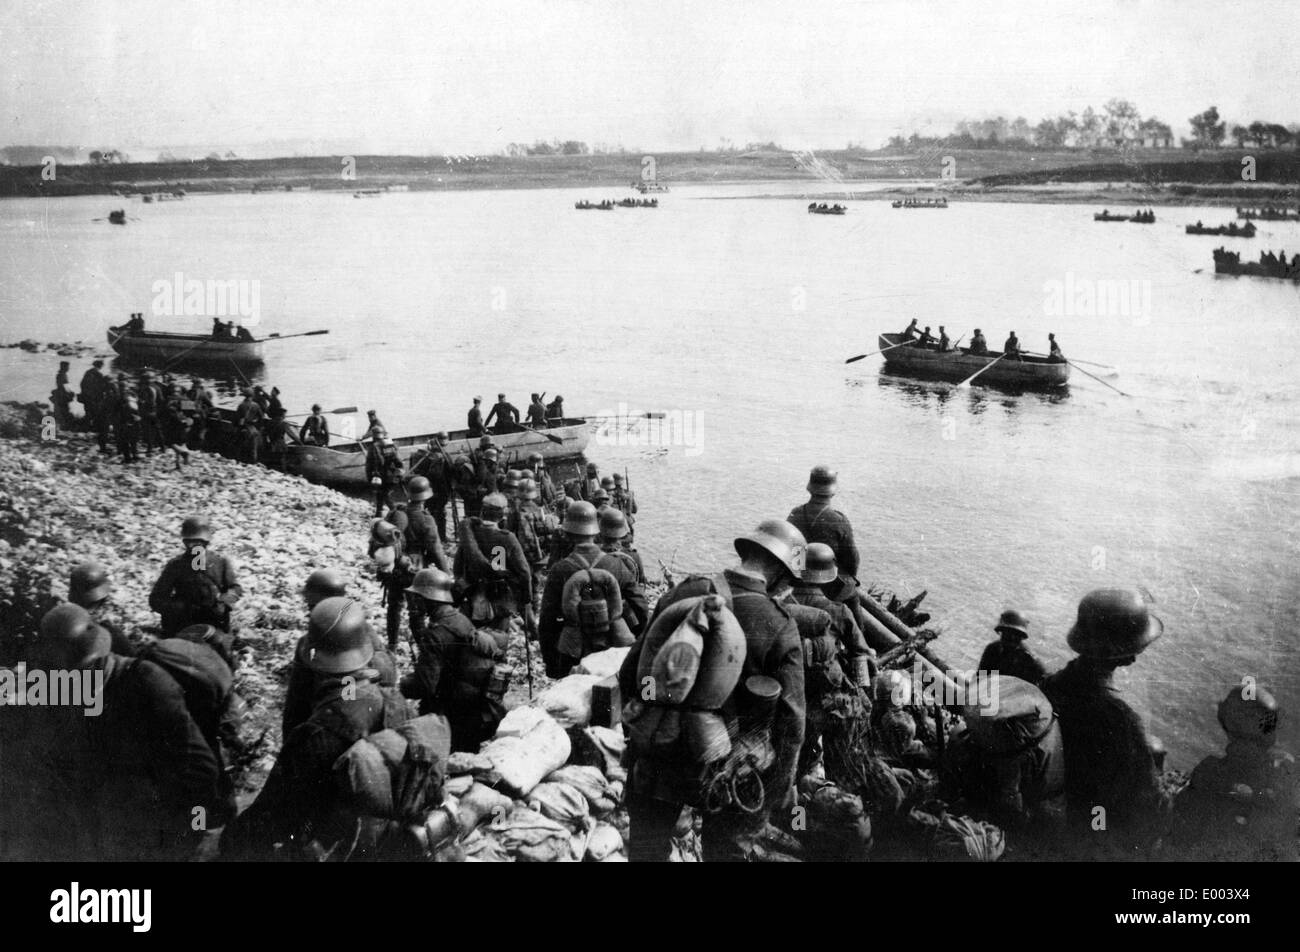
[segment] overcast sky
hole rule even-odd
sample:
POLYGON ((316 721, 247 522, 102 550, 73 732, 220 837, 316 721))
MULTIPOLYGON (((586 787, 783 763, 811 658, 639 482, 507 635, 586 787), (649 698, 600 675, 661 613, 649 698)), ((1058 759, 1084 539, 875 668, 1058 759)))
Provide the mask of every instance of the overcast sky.
POLYGON ((926 128, 945 133, 956 118, 1041 117, 1123 96, 1185 135, 1189 116, 1215 103, 1229 122, 1300 121, 1300 3, 1205 0, 1036 0, 825 2, 790 0, 653 0, 532 0, 289 2, 282 0, 8 0, 0 5, 1 145, 75 145, 136 150, 192 146, 275 153, 272 143, 354 143, 359 152, 498 152, 507 142, 558 138, 662 150, 773 140, 792 148, 841 148, 849 139, 875 145, 894 132, 926 128))

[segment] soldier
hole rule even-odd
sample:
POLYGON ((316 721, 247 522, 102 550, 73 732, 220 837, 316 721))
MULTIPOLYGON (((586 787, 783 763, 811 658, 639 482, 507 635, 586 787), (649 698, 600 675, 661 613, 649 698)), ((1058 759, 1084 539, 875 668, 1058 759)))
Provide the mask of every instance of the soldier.
POLYGON ((538 503, 539 495, 535 481, 524 480, 520 488, 520 501, 517 511, 518 531, 507 525, 517 536, 532 570, 534 599, 540 594, 543 585, 552 534, 558 524, 554 516, 542 509, 538 503))
POLYGON ((69 376, 68 372, 70 365, 68 361, 61 361, 56 376, 55 386, 50 395, 56 423, 59 429, 71 431, 74 420, 71 411, 71 405, 76 397, 69 385, 69 376))
POLYGON ((345 852, 356 833, 357 813, 335 778, 334 764, 356 741, 384 729, 399 727, 413 716, 409 705, 395 689, 382 687, 371 665, 375 644, 362 606, 351 598, 325 598, 312 610, 307 635, 306 665, 319 677, 311 715, 286 736, 277 761, 255 801, 224 829, 221 842, 223 856, 241 859, 276 858, 276 844, 284 844, 280 857, 324 859, 341 847, 345 852))
POLYGON ((140 426, 146 456, 151 456, 155 447, 160 451, 167 447, 161 425, 163 395, 159 386, 155 381, 151 371, 143 370, 137 390, 137 398, 140 415, 140 426))
POLYGON ((6 859, 76 862, 103 861, 185 860, 196 847, 195 817, 213 817, 219 810, 217 759, 189 712, 180 686, 153 662, 114 654, 109 634, 80 606, 63 603, 42 617, 39 636, 33 646, 31 668, 51 674, 77 672, 76 683, 93 683, 83 705, 59 704, 28 706, 0 705, 4 762, 0 769, 0 846, 6 859))
POLYGON ((842 603, 834 600, 825 593, 823 586, 835 584, 838 578, 838 571, 831 548, 823 543, 810 543, 807 548, 804 571, 794 585, 792 596, 796 603, 825 611, 830 619, 830 631, 839 646, 838 650, 843 656, 843 669, 853 683, 866 687, 874 675, 875 653, 868 645, 852 610, 842 603))
POLYGON ((1169 802, 1159 783, 1159 775, 1140 716, 1117 694, 1112 682, 1116 668, 1133 664, 1139 654, 1163 633, 1163 622, 1150 613, 1140 593, 1123 589, 1104 589, 1092 591, 1080 601, 1076 623, 1067 635, 1067 645, 1080 655, 1044 681, 1042 688, 1059 717, 1064 741, 1067 818, 1071 826, 1085 836, 1097 830, 1124 848, 1143 847, 1158 837, 1169 802))
MULTIPOLYGON (((282 737, 287 738, 295 728, 310 717, 315 693, 322 679, 309 663, 309 637, 305 633, 296 644, 290 667, 282 715, 282 737)), ((307 577, 302 592, 307 611, 309 628, 311 611, 326 598, 346 598, 346 583, 340 572, 330 568, 316 569, 307 577)), ((370 633, 375 652, 369 664, 378 674, 378 683, 386 688, 397 684, 396 661, 385 647, 384 640, 372 629, 370 633)))
POLYGON ((1023 646, 1028 637, 1028 621, 1019 611, 1007 610, 1002 613, 994 630, 1000 636, 1000 640, 989 644, 983 652, 978 667, 979 671, 996 672, 1013 677, 1039 687, 1046 676, 1045 667, 1023 646))
POLYGON ((375 494, 375 517, 382 517, 391 505, 391 492, 403 483, 404 467, 395 442, 388 438, 385 430, 380 428, 373 436, 367 448, 366 465, 367 477, 375 494))
POLYGON ((360 437, 360 441, 372 440, 383 436, 387 436, 387 429, 377 415, 376 411, 372 409, 367 411, 367 428, 360 437))
POLYGON ((473 399, 473 407, 468 411, 467 418, 467 428, 470 436, 479 436, 483 434, 485 429, 483 416, 481 409, 482 398, 476 395, 473 399))
POLYGON ((820 542, 832 548, 840 576, 856 580, 859 569, 859 556, 851 525, 844 514, 830 506, 831 501, 837 490, 837 473, 823 464, 812 468, 807 486, 810 497, 809 502, 793 509, 787 518, 802 533, 809 543, 820 542))
POLYGON ((1006 357, 1017 360, 1021 360, 1020 344, 1018 339, 1014 330, 1012 330, 1004 345, 1003 352, 1006 357))
POLYGON ((981 330, 977 327, 974 331, 969 349, 970 355, 984 355, 988 354, 988 349, 987 342, 981 330))
POLYGON ((548 426, 553 426, 560 425, 563 421, 565 415, 562 396, 558 395, 546 406, 546 417, 548 426))
POLYGON ((241 391, 243 398, 236 411, 235 425, 238 433, 239 447, 239 458, 243 463, 258 463, 261 454, 262 438, 261 428, 265 418, 264 410, 254 397, 254 391, 246 386, 241 391))
MULTIPOLYGON (((655 608, 656 617, 671 603, 713 592, 723 595, 745 634, 747 648, 738 686, 721 711, 733 723, 748 678, 759 675, 774 679, 781 685, 770 736, 775 754, 773 766, 763 774, 764 801, 756 814, 743 813, 733 806, 704 814, 702 837, 705 861, 745 859, 751 853, 748 844, 772 816, 785 816, 794 805, 795 773, 805 730, 805 696, 803 651, 795 619, 771 594, 787 588, 803 571, 806 542, 796 527, 782 520, 762 522, 755 531, 734 541, 741 565, 713 578, 695 577, 684 581, 663 596, 655 608)), ((630 861, 663 861, 683 803, 703 807, 698 764, 680 762, 655 750, 638 748, 634 734, 628 750, 629 773, 627 807, 631 824, 630 861)), ((624 698, 644 698, 637 677, 642 641, 635 643, 619 671, 619 682, 624 698)))
POLYGON ((610 504, 610 495, 608 491, 603 488, 597 488, 591 495, 590 501, 595 508, 598 516, 607 510, 613 508, 610 504))
POLYGON ((426 449, 420 450, 411 456, 411 476, 421 475, 427 478, 432 494, 426 509, 433 515, 441 539, 448 539, 446 520, 447 505, 452 498, 455 479, 454 468, 445 448, 450 436, 444 431, 439 431, 429 442, 426 449))
POLYGON ((538 638, 548 677, 561 677, 568 672, 561 659, 559 647, 565 621, 561 599, 565 584, 572 575, 585 568, 593 566, 601 559, 603 553, 595 541, 599 533, 599 525, 594 505, 579 501, 569 504, 562 527, 562 535, 570 546, 568 553, 554 562, 547 574, 538 624, 538 638))
POLYGON ((189 435, 188 445, 190 449, 203 449, 206 445, 206 439, 209 416, 213 413, 213 404, 211 395, 206 389, 199 378, 194 377, 190 388, 185 395, 193 404, 191 425, 189 435))
POLYGON ((1218 721, 1229 739, 1223 756, 1208 756, 1193 770, 1189 785, 1179 794, 1175 804, 1174 841, 1183 849, 1193 849, 1202 860, 1293 861, 1300 857, 1296 835, 1297 807, 1300 803, 1296 757, 1276 744, 1281 710, 1272 693, 1250 682, 1232 688, 1218 707, 1218 721))
POLYGON ((585 469, 585 478, 578 478, 565 483, 566 494, 572 499, 590 502, 596 492, 600 490, 600 484, 598 468, 594 462, 587 462, 585 469))
POLYGON ((268 467, 284 471, 288 445, 299 443, 296 428, 285 420, 286 413, 282 406, 269 410, 269 420, 265 432, 267 463, 268 467))
POLYGON ((508 402, 504 393, 499 393, 497 402, 490 411, 484 423, 485 428, 491 426, 495 418, 497 424, 493 432, 500 434, 515 432, 519 429, 520 414, 516 407, 508 402))
POLYGON ((114 427, 120 460, 123 464, 139 461, 138 443, 140 435, 140 416, 138 402, 135 395, 129 392, 126 375, 119 372, 117 387, 114 397, 113 406, 114 427))
POLYGON ((463 504, 466 517, 479 514, 480 500, 478 493, 479 486, 475 454, 461 452, 455 459, 452 467, 453 485, 463 504))
POLYGON ((918 331, 917 332, 918 319, 914 317, 902 333, 903 337, 909 340, 913 340, 917 337, 918 331))
MULTIPOLYGON (((426 567, 435 566, 447 572, 450 567, 450 562, 444 549, 435 519, 425 508, 425 502, 432 497, 432 489, 427 478, 420 476, 412 476, 406 485, 407 502, 393 510, 389 519, 403 537, 403 553, 412 572, 426 567)), ((410 627, 413 632, 418 626, 420 603, 409 599, 410 627)))
POLYGON ((644 572, 639 559, 622 545, 628 534, 626 519, 618 509, 608 508, 599 517, 600 535, 599 539, 600 549, 606 554, 596 563, 596 567, 606 569, 618 580, 623 603, 623 617, 633 636, 640 636, 649 618, 649 610, 644 591, 644 572))
POLYGON ((388 650, 392 651, 396 649, 399 639, 402 606, 406 603, 405 590, 414 573, 410 561, 404 555, 405 540, 402 533, 393 524, 381 519, 375 519, 372 524, 370 539, 368 545, 369 555, 376 560, 376 574, 382 591, 381 604, 386 607, 386 629, 388 650))
POLYGON ((181 530, 185 551, 171 559, 163 569, 149 596, 150 608, 162 616, 162 628, 165 638, 192 624, 210 624, 224 631, 230 631, 230 613, 243 593, 237 579, 234 563, 220 554, 209 551, 213 531, 206 517, 192 516, 184 520, 181 530))
POLYGON ((545 467, 544 459, 541 453, 534 451, 528 456, 528 466, 533 471, 538 490, 541 505, 547 508, 555 506, 556 490, 553 482, 545 467))
POLYGON ((424 623, 412 633, 417 655, 414 671, 401 679, 402 695, 418 702, 420 714, 436 713, 447 717, 451 730, 452 750, 477 753, 482 742, 492 737, 505 713, 503 701, 509 682, 510 668, 504 664, 508 642, 507 632, 477 629, 453 604, 453 576, 434 568, 418 571, 407 593, 424 601, 424 623))
POLYGON ((527 412, 527 418, 530 426, 538 429, 545 428, 546 424, 546 408, 542 401, 542 396, 533 392, 527 412))
POLYGON ((1049 341, 1049 360, 1053 362, 1066 362, 1060 347, 1055 338, 1054 333, 1049 333, 1048 337, 1049 341))
POLYGON ((113 586, 106 567, 96 561, 86 561, 74 566, 70 576, 68 601, 85 608, 95 623, 110 633, 112 651, 125 656, 133 655, 135 650, 129 639, 117 624, 108 617, 112 612, 111 598, 113 586))
POLYGON ((939 331, 938 348, 940 352, 948 352, 951 348, 951 339, 947 334, 944 326, 940 324, 939 331))
POLYGON ((470 602, 470 617, 476 627, 502 627, 513 613, 524 614, 527 626, 532 627, 532 581, 530 567, 518 540, 513 534, 499 525, 506 515, 508 503, 503 494, 491 493, 482 500, 481 517, 466 518, 462 543, 457 549, 454 567, 455 579, 466 588, 470 602))
POLYGON ((627 522, 629 543, 634 538, 636 518, 638 510, 635 494, 626 483, 624 474, 616 472, 613 475, 614 488, 611 492, 611 503, 623 513, 627 522))
POLYGON ((330 439, 329 429, 327 417, 323 414, 321 404, 312 404, 311 413, 304 422, 299 431, 299 439, 303 444, 313 446, 328 446, 330 439))
POLYGON ((108 414, 109 393, 111 385, 108 379, 102 372, 104 361, 100 359, 95 359, 80 381, 79 400, 84 404, 88 427, 96 433, 100 454, 107 454, 110 425, 108 414))

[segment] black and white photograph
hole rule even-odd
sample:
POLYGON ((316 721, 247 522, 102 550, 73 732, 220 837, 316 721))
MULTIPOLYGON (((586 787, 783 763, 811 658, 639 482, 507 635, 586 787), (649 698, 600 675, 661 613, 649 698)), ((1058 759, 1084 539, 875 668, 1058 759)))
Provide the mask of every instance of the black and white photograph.
MULTIPOLYGON (((1091 929, 1171 936, 1193 927, 1222 938, 1266 919, 1247 885, 1300 855, 1300 33, 1300 5, 1202 0, 703 0, 375 0, 11 0, 0 11, 0 857, 40 894, 18 919, 148 933, 152 916, 184 914, 162 891, 205 881, 310 890, 267 863, 326 863, 408 882, 417 863, 886 863, 873 878, 909 916, 941 916, 948 890, 993 904, 1001 881, 1027 891, 1069 863, 1091 929)), ((813 891, 820 880, 787 866, 744 882, 813 891)), ((620 896, 655 870, 596 879, 620 896)), ((418 881, 471 883, 443 868, 418 881)))

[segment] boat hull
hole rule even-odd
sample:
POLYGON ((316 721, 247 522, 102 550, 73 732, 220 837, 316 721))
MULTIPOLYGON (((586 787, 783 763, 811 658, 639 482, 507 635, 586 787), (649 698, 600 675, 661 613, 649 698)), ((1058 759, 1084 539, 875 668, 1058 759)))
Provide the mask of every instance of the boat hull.
MULTIPOLYGON (((357 440, 324 447, 295 444, 288 447, 285 463, 286 471, 322 484, 341 487, 363 487, 367 485, 365 449, 357 440)), ((528 455, 536 451, 547 461, 575 457, 584 451, 590 440, 590 429, 586 420, 567 418, 559 425, 540 431, 521 430, 516 432, 492 435, 494 445, 498 448, 503 468, 525 468, 528 455), (550 442, 543 433, 560 438, 561 444, 550 442)), ((453 458, 477 448, 480 438, 472 436, 466 430, 448 431, 447 453, 453 458)), ((426 448, 434 433, 427 433, 393 439, 404 465, 408 467, 411 456, 419 449, 426 448)))
POLYGON ((146 332, 142 335, 129 335, 121 327, 110 327, 107 332, 108 344, 122 357, 143 362, 156 362, 197 364, 214 363, 258 364, 262 362, 262 341, 219 340, 202 336, 146 332))
MULTIPOLYGON (((945 380, 965 380, 1000 355, 996 353, 985 356, 972 356, 963 349, 946 352, 903 346, 887 350, 882 354, 887 369, 913 376, 945 380)), ((1019 389, 1054 389, 1067 385, 1070 374, 1070 364, 1025 356, 1021 361, 1003 359, 981 374, 974 382, 1019 389)), ((878 343, 882 349, 898 343, 905 338, 900 334, 881 334, 878 343)))

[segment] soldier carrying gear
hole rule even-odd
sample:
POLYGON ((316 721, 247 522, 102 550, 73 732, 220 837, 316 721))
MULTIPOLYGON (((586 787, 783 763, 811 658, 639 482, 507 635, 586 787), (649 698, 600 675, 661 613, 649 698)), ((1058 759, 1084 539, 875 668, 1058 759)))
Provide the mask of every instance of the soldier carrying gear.
POLYGON ((519 540, 524 555, 534 574, 534 593, 538 592, 538 572, 544 572, 551 529, 546 515, 537 504, 538 493, 533 479, 520 479, 515 496, 511 501, 503 526, 519 540))
POLYGON ((554 506, 556 495, 556 490, 553 482, 545 467, 544 459, 541 453, 534 451, 528 456, 528 467, 534 474, 534 478, 537 483, 541 506, 549 509, 554 506))
POLYGON ((171 559, 164 567, 149 596, 150 608, 162 616, 162 630, 165 638, 185 627, 195 624, 210 624, 224 631, 230 631, 230 612, 243 593, 237 580, 234 562, 209 549, 212 537, 212 529, 206 517, 192 516, 183 521, 181 532, 186 551, 171 559))
POLYGON ((603 554, 594 541, 599 533, 599 525, 594 506, 589 503, 574 501, 567 509, 558 539, 562 538, 571 551, 553 563, 547 574, 538 624, 538 638, 548 676, 561 678, 571 664, 561 660, 559 646, 565 623, 562 598, 566 582, 578 571, 595 565, 603 554))
POLYGON ((817 465, 811 471, 807 487, 810 497, 809 502, 794 508, 786 519, 802 533, 809 543, 818 542, 828 545, 832 549, 840 576, 855 579, 859 570, 859 555, 849 520, 839 511, 831 507, 831 501, 837 490, 838 481, 836 472, 827 466, 817 465))
POLYGON ((1218 722, 1229 738, 1223 756, 1208 756, 1193 770, 1189 785, 1179 794, 1175 804, 1174 840, 1181 849, 1194 851, 1197 859, 1247 861, 1296 861, 1300 856, 1296 835, 1296 810, 1300 797, 1300 777, 1295 756, 1276 744, 1281 714, 1280 705, 1269 691, 1249 680, 1231 689, 1218 708, 1218 722))
POLYGON ((302 425, 299 432, 299 439, 304 445, 319 446, 328 446, 330 438, 328 420, 319 404, 313 404, 309 415, 302 425))
MULTIPOLYGON (((417 571, 423 567, 435 566, 446 572, 450 567, 450 562, 445 552, 435 519, 425 508, 425 501, 432 497, 432 489, 427 478, 414 475, 406 484, 408 502, 394 510, 390 515, 391 522, 402 535, 404 542, 403 552, 411 571, 417 571)), ((410 628, 413 633, 419 626, 421 603, 407 599, 410 628)))
MULTIPOLYGON (((801 533, 787 521, 768 520, 734 542, 741 564, 714 577, 695 576, 680 583, 660 599, 649 627, 674 603, 714 593, 722 596, 744 632, 746 647, 739 683, 720 710, 730 724, 762 703, 775 703, 770 732, 772 751, 771 764, 761 775, 763 801, 752 814, 732 805, 705 814, 702 839, 705 861, 748 859, 754 837, 762 832, 769 819, 793 807, 795 773, 805 730, 804 654, 797 625, 790 612, 771 595, 786 590, 804 569, 806 543, 801 533), (762 702, 743 687, 750 679, 763 677, 774 680, 772 701, 762 702)), ((628 757, 631 767, 627 800, 632 832, 628 858, 634 861, 663 861, 682 803, 705 806, 698 765, 678 751, 668 756, 629 742, 628 757)), ((619 671, 619 683, 625 699, 644 699, 637 677, 642 641, 636 642, 619 671)))
POLYGON ((138 400, 128 389, 126 375, 119 373, 117 387, 113 397, 112 408, 113 424, 121 463, 135 462, 139 461, 138 443, 140 436, 140 416, 138 400))
POLYGON ((405 555, 405 540, 402 532, 391 523, 381 519, 375 519, 372 524, 367 554, 375 561, 377 577, 383 594, 381 604, 386 607, 386 626, 387 644, 390 650, 396 649, 399 638, 402 608, 406 603, 405 590, 414 574, 410 561, 405 555))
POLYGON ((620 511, 609 507, 599 516, 600 534, 600 548, 605 553, 595 566, 609 571, 619 583, 623 607, 623 618, 633 636, 640 636, 649 619, 649 610, 644 591, 644 578, 642 566, 635 554, 624 548, 623 541, 627 535, 626 519, 620 511))
POLYGON ((69 703, 28 706, 0 705, 0 739, 6 761, 0 775, 0 839, 6 859, 57 861, 106 861, 183 860, 191 857, 197 840, 191 823, 196 806, 213 815, 218 809, 218 766, 214 753, 188 711, 181 687, 153 662, 113 653, 109 634, 80 606, 63 603, 45 615, 31 653, 32 669, 56 673, 66 686, 67 672, 79 672, 73 679, 78 686, 93 682, 80 707, 69 703))
POLYGON ((385 431, 381 428, 370 443, 367 451, 366 464, 366 475, 375 492, 375 517, 382 517, 391 502, 391 492, 402 484, 404 473, 404 467, 397 447, 394 441, 388 438, 385 431))
POLYGON ((989 644, 983 652, 978 667, 979 671, 996 672, 1039 686, 1046 676, 1045 667, 1023 646, 1028 637, 1028 621, 1023 614, 1014 610, 1007 610, 1002 613, 994 629, 1000 636, 1000 640, 989 644))
POLYGON ((447 540, 446 508, 453 495, 457 476, 454 466, 445 449, 450 437, 445 431, 438 431, 425 448, 417 451, 410 459, 410 471, 413 476, 425 476, 433 493, 426 507, 433 517, 437 525, 439 536, 447 540))
POLYGON ((565 492, 571 499, 592 502, 595 493, 600 491, 600 483, 598 469, 594 462, 587 462, 585 469, 585 477, 572 480, 565 484, 565 492))
POLYGON ((470 616, 476 627, 501 628, 513 613, 523 614, 530 628, 532 617, 532 579, 528 561, 517 538, 498 524, 505 518, 508 505, 506 498, 497 492, 484 497, 480 517, 468 517, 463 524, 469 528, 457 550, 454 566, 455 578, 468 589, 470 616))
POLYGON ((124 655, 134 655, 134 647, 119 626, 107 617, 110 612, 110 598, 113 588, 107 569, 99 562, 87 561, 76 565, 71 572, 68 595, 68 601, 87 610, 96 624, 109 632, 113 652, 124 655))
POLYGON ((1067 817, 1072 827, 1086 834, 1099 806, 1105 811, 1107 827, 1123 845, 1140 846, 1158 838, 1169 801, 1159 783, 1159 775, 1141 719, 1133 709, 1119 697, 1113 685, 1115 669, 1135 663, 1137 656, 1161 635, 1164 623, 1150 612, 1140 592, 1123 589, 1097 589, 1080 601, 1076 623, 1067 636, 1067 644, 1079 655, 1041 685, 1059 718, 1064 739, 1067 817))
POLYGON ((792 596, 796 603, 825 611, 830 618, 830 631, 838 643, 843 669, 852 683, 866 686, 874 675, 875 654, 868 644, 852 610, 847 606, 830 598, 825 592, 824 587, 837 581, 838 573, 833 551, 824 543, 812 543, 807 546, 804 571, 794 585, 792 596))
POLYGON ((262 426, 265 419, 265 410, 255 398, 254 390, 246 387, 240 391, 244 398, 237 408, 235 424, 238 432, 240 461, 248 463, 256 463, 260 459, 262 443, 262 426))
POLYGON ((626 484, 624 475, 616 471, 613 475, 614 488, 611 492, 611 504, 620 510, 626 518, 628 530, 628 537, 629 543, 634 536, 635 532, 636 515, 638 510, 635 494, 626 484))
POLYGON ((140 382, 137 389, 137 401, 139 409, 141 430, 146 456, 152 455, 153 449, 163 450, 166 446, 160 423, 163 400, 162 392, 150 371, 146 370, 141 373, 140 382))
MULTIPOLYGON (((294 728, 310 717, 315 693, 322 678, 308 663, 309 640, 305 633, 296 644, 291 664, 282 714, 282 737, 288 737, 294 728)), ((341 573, 331 568, 322 568, 312 572, 303 588, 303 596, 308 612, 308 621, 316 606, 327 599, 346 598, 346 584, 341 573)), ((372 630, 371 638, 375 652, 368 665, 378 673, 378 683, 385 687, 392 687, 397 683, 396 662, 380 636, 372 630)), ((403 600, 400 594, 393 599, 400 609, 403 600)))
POLYGON ((311 611, 304 664, 319 677, 310 716, 287 734, 275 765, 256 800, 223 830, 222 855, 240 859, 276 858, 323 858, 356 839, 358 816, 354 804, 337 783, 333 765, 358 740, 387 728, 398 728, 412 718, 413 711, 397 690, 381 686, 372 664, 375 653, 374 638, 361 605, 349 597, 325 598, 311 611))
POLYGON ((453 576, 432 567, 418 572, 407 592, 424 601, 424 624, 412 634, 416 649, 415 671, 401 679, 402 695, 418 702, 420 714, 436 713, 446 716, 450 724, 453 750, 477 752, 482 742, 492 736, 505 713, 503 702, 511 671, 505 662, 508 637, 505 631, 477 629, 454 605, 453 576))

